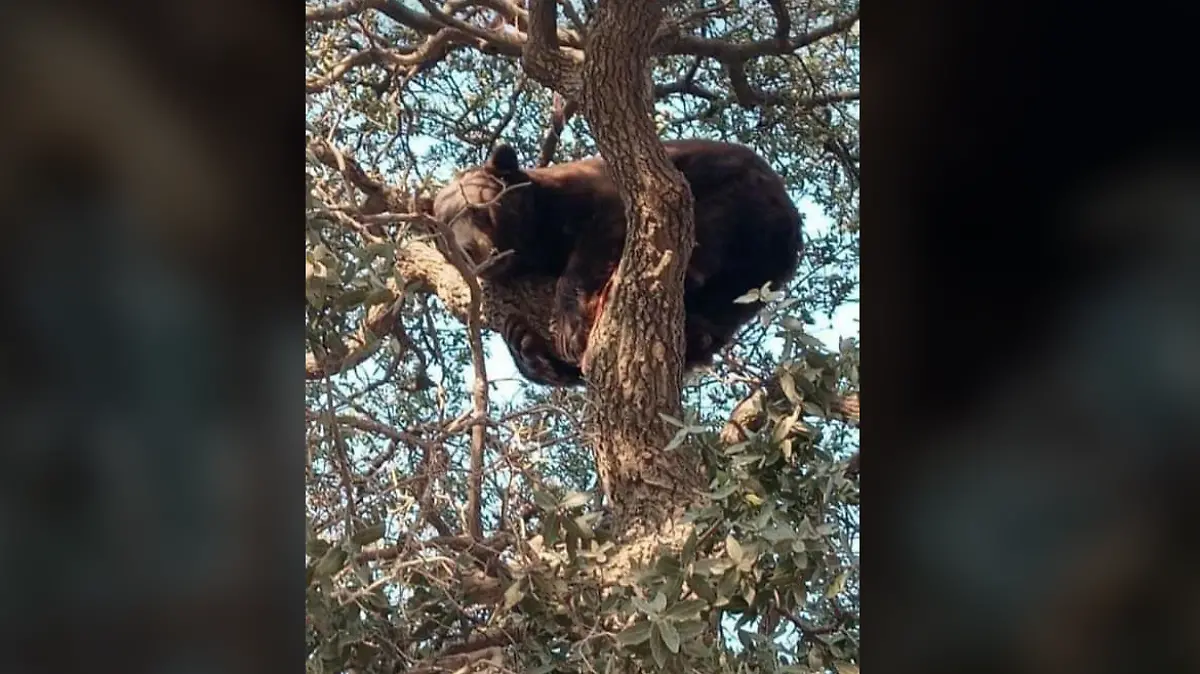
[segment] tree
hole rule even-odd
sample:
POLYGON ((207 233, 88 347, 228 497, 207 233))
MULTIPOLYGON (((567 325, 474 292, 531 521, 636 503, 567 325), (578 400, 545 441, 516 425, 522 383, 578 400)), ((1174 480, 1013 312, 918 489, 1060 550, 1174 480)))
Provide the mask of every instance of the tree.
POLYGON ((576 2, 453 0, 445 4, 352 0, 307 7, 308 219, 307 223, 308 633, 312 671, 454 671, 461 667, 515 671, 806 671, 854 669, 857 658, 857 454, 857 346, 850 338, 831 351, 809 333, 813 315, 831 314, 855 293, 857 256, 857 6, 835 3, 576 2), (549 286, 495 287, 481 281, 418 205, 453 169, 477 163, 501 139, 541 164, 599 152, 609 161, 625 202, 630 231, 611 299, 592 338, 586 390, 546 390, 522 383, 502 388, 487 375, 502 353, 486 330, 518 312, 548 331, 549 286), (800 276, 707 372, 684 380, 681 354, 682 282, 692 240, 691 191, 666 158, 660 137, 705 136, 739 140, 756 148, 776 166, 795 193, 821 208, 834 226, 810 235, 800 276))

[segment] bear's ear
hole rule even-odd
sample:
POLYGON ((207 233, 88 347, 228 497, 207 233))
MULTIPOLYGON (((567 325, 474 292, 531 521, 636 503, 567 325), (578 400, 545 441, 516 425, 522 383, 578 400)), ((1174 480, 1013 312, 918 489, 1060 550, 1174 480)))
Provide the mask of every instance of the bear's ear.
POLYGON ((509 174, 519 172, 520 170, 519 160, 515 151, 512 147, 506 144, 500 144, 494 148, 486 164, 486 168, 498 174, 509 174))

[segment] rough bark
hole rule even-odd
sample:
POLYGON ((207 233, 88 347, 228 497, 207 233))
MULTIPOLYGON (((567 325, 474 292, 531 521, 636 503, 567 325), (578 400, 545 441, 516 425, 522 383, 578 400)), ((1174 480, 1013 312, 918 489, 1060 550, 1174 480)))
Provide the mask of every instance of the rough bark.
POLYGON ((682 452, 664 452, 674 430, 661 416, 680 417, 683 367, 683 282, 694 239, 693 196, 681 173, 670 162, 652 123, 654 92, 649 60, 663 17, 662 0, 604 0, 596 10, 581 63, 559 49, 553 0, 531 2, 529 38, 521 56, 528 74, 578 103, 623 198, 628 224, 624 250, 603 311, 592 332, 583 372, 595 404, 589 421, 599 474, 612 503, 617 529, 636 536, 636 530, 655 531, 674 520, 693 499, 703 482, 699 467, 682 452))
POLYGON ((677 517, 704 482, 698 466, 685 460, 686 452, 664 452, 675 429, 661 418, 661 413, 680 418, 683 368, 683 283, 694 240, 693 196, 681 173, 670 163, 653 124, 653 87, 649 67, 652 40, 663 16, 662 3, 637 0, 608 0, 598 8, 583 67, 582 112, 622 194, 629 224, 626 243, 606 307, 594 330, 584 373, 595 402, 592 423, 599 470, 609 490, 619 528, 642 524, 654 530, 677 517))

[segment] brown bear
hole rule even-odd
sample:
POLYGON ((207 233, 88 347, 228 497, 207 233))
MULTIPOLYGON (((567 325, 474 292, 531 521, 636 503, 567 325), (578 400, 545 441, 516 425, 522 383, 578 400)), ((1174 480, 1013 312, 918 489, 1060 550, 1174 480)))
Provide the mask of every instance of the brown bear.
MULTIPOLYGON (((624 206, 600 156, 539 168, 521 169, 514 149, 500 144, 483 166, 466 170, 444 187, 434 199, 434 216, 450 225, 456 242, 477 265, 487 263, 479 274, 493 285, 524 276, 555 278, 556 288, 551 344, 518 317, 499 328, 523 377, 540 384, 566 386, 583 382, 580 368, 590 331, 602 310, 608 286, 623 251, 626 227, 624 206)), ((778 174, 755 151, 739 144, 695 139, 663 142, 669 157, 689 182, 694 198, 696 244, 687 269, 685 285, 685 368, 690 370, 707 364, 760 309, 761 303, 735 303, 734 299, 767 283, 777 290, 794 276, 802 250, 801 217, 778 174)))

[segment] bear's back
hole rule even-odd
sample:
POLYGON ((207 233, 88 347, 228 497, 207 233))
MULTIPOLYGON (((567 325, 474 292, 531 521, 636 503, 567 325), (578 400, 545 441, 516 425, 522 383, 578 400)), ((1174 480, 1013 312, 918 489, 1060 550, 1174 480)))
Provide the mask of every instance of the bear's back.
MULTIPOLYGON (((745 145, 704 139, 665 140, 664 147, 673 164, 682 172, 693 193, 696 217, 695 237, 698 246, 719 257, 721 266, 766 265, 762 270, 770 280, 782 279, 795 266, 801 246, 800 215, 788 194, 783 180, 758 153, 745 145)), ((595 155, 584 159, 528 170, 528 174, 555 205, 549 209, 555 221, 582 227, 599 227, 618 251, 625 233, 624 211, 618 191, 601 156, 595 155)), ((738 275, 754 276, 754 269, 737 270, 738 275)))

